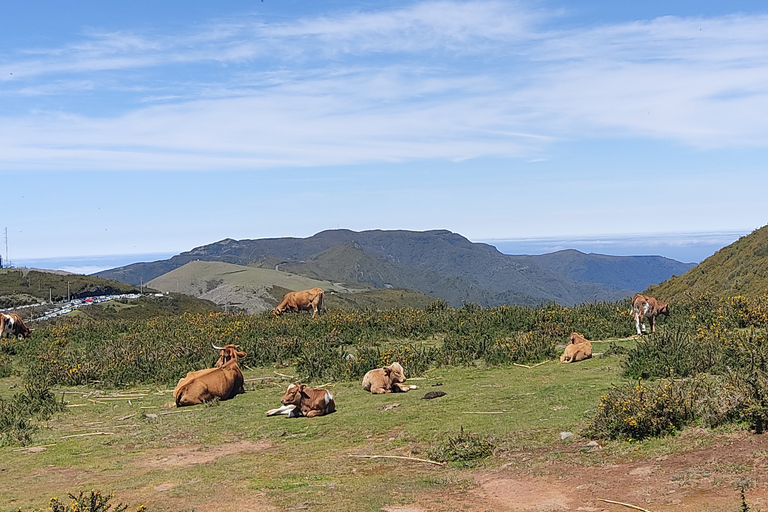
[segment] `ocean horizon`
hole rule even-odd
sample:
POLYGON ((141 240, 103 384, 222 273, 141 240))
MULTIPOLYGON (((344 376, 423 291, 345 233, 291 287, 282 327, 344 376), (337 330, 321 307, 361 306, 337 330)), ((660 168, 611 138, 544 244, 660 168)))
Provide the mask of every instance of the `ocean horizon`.
POLYGON ((59 270, 77 274, 91 275, 106 270, 141 262, 151 262, 167 259, 179 253, 141 253, 135 254, 93 255, 41 258, 24 258, 12 259, 10 263, 13 267, 49 270, 59 270))

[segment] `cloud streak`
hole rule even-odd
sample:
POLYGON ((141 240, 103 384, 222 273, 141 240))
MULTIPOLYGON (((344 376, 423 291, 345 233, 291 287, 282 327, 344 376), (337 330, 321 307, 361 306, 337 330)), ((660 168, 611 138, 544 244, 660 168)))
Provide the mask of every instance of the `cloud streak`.
POLYGON ((534 10, 520 2, 421 2, 402 9, 363 11, 276 22, 252 17, 246 22, 228 20, 188 30, 185 35, 92 32, 61 48, 22 48, 0 62, 0 96, 20 101, 15 113, 0 117, 0 170, 60 169, 65 170, 238 170, 424 160, 462 160, 484 157, 542 159, 557 141, 585 138, 642 136, 702 148, 764 147, 768 142, 768 119, 762 114, 768 106, 768 16, 730 16, 706 19, 665 17, 643 22, 563 29, 556 24, 561 14, 534 10), (55 108, 34 103, 37 97, 60 97, 55 108), (92 98, 91 110, 83 109, 74 98, 80 93, 92 98), (110 101, 117 91, 130 94, 130 100, 110 101))

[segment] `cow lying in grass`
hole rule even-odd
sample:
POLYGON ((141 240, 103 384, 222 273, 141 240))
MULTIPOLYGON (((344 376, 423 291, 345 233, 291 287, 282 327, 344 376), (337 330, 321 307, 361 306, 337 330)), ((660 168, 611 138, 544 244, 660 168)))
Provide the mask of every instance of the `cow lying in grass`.
POLYGON ((398 362, 393 362, 391 365, 368 371, 363 378, 362 386, 364 390, 369 391, 374 394, 382 394, 394 392, 406 392, 410 390, 418 389, 418 386, 402 384, 406 381, 404 369, 398 362))
POLYGON ((211 401, 215 399, 222 400, 233 398, 238 394, 244 393, 244 378, 238 364, 238 358, 244 358, 246 353, 238 350, 235 345, 230 344, 223 347, 213 347, 221 352, 215 367, 189 372, 184 378, 180 379, 174 391, 175 402, 177 407, 189 405, 195 405, 211 401))
POLYGON ((266 412, 266 416, 283 415, 288 415, 289 419, 302 416, 309 417, 319 416, 329 414, 335 411, 335 402, 331 393, 325 389, 319 388, 308 388, 305 384, 293 383, 288 386, 281 402, 283 405, 279 408, 270 410, 266 412))
POLYGON ((634 316, 638 335, 646 334, 646 327, 643 319, 646 317, 650 318, 651 332, 655 333, 656 318, 661 314, 669 317, 669 304, 665 302, 661 302, 652 297, 635 294, 632 300, 632 311, 634 316))
POLYGON ((592 357, 592 349, 591 342, 579 334, 574 332, 569 336, 569 342, 560 358, 560 363, 567 363, 581 361, 592 357))

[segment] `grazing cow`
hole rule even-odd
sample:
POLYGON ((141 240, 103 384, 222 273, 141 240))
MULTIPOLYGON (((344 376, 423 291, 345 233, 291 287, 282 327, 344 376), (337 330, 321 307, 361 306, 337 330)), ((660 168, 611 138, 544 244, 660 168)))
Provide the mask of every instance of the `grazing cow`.
POLYGON ((174 396, 177 407, 199 404, 217 399, 222 400, 233 398, 238 394, 244 393, 244 378, 238 364, 238 358, 244 358, 246 353, 238 350, 235 345, 230 344, 223 347, 213 347, 221 352, 217 367, 190 372, 179 381, 174 391, 174 396))
POLYGON ((362 384, 364 390, 369 391, 374 394, 382 394, 394 392, 406 392, 410 390, 418 389, 418 386, 402 384, 406 381, 404 369, 398 362, 393 362, 391 365, 368 371, 364 376, 362 384))
POLYGON ((320 388, 308 388, 305 384, 291 383, 288 387, 284 395, 281 399, 282 407, 265 412, 267 416, 271 416, 281 414, 286 415, 290 418, 301 417, 299 416, 312 417, 326 415, 335 411, 335 402, 333 396, 328 390, 320 388))
POLYGON ((286 293, 281 302, 272 311, 275 316, 279 316, 286 311, 292 311, 313 310, 312 317, 314 318, 323 307, 324 291, 320 288, 313 288, 308 290, 290 292, 286 293))
POLYGON ((640 335, 646 334, 646 328, 645 323, 641 320, 646 317, 650 318, 651 332, 655 333, 656 318, 661 314, 669 317, 669 304, 665 302, 661 302, 652 297, 635 294, 632 300, 632 309, 636 324, 637 334, 640 335))
POLYGON ((567 363, 581 361, 592 357, 592 349, 591 342, 579 334, 574 332, 569 336, 569 342, 560 358, 560 363, 567 363))
POLYGON ((24 323, 20 316, 15 313, 10 313, 6 314, 0 314, 0 337, 6 336, 7 337, 15 337, 22 336, 23 338, 27 338, 31 335, 31 331, 24 323))

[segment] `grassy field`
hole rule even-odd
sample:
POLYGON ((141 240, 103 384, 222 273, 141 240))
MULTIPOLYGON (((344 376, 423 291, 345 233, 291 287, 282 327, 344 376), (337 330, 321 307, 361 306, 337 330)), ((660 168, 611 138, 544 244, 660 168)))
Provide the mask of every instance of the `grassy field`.
MULTIPOLYGON (((591 414, 605 389, 620 379, 617 358, 595 358, 580 365, 562 365, 551 362, 536 367, 448 368, 432 370, 414 383, 421 388, 406 394, 372 395, 363 391, 358 382, 338 382, 330 387, 337 400, 337 412, 319 419, 266 417, 264 411, 277 406, 288 380, 268 367, 245 371, 247 393, 227 402, 183 409, 163 408, 173 400, 171 389, 153 387, 105 392, 89 387, 58 389, 57 396, 67 401, 67 411, 50 420, 35 436, 35 445, 47 448, 37 454, 24 449, 3 448, 2 512, 42 506, 53 496, 62 496, 68 491, 96 489, 114 492, 118 499, 131 504, 145 504, 151 510, 202 510, 221 499, 221 493, 212 491, 223 486, 231 490, 233 499, 242 506, 250 499, 289 510, 311 502, 313 510, 380 510, 384 505, 414 502, 420 494, 439 488, 461 488, 465 469, 455 465, 440 466, 413 461, 356 458, 349 455, 393 455, 429 459, 431 450, 462 432, 481 435, 493 443, 498 456, 478 463, 480 467, 502 464, 503 453, 560 442, 559 432, 577 432, 591 414), (426 391, 441 390, 447 395, 431 400, 421 399, 426 391)), ((4 396, 16 378, 0 380, 4 396)), ((294 373, 291 368, 279 368, 284 376, 294 373)))
POLYGON ((67 319, 44 326, 28 340, 0 342, 0 399, 7 405, 31 382, 48 382, 64 410, 41 422, 26 442, 7 442, 0 449, 0 512, 43 509, 51 497, 97 489, 132 507, 158 511, 284 510, 422 512, 426 511, 549 510, 606 507, 601 498, 652 505, 651 511, 739 511, 739 488, 749 502, 766 509, 768 492, 768 441, 749 433, 765 414, 761 401, 768 395, 765 299, 754 303, 738 299, 715 302, 705 299, 675 307, 672 318, 662 320, 657 334, 641 339, 631 336, 632 324, 624 303, 560 307, 451 308, 438 302, 425 309, 331 311, 312 320, 309 315, 254 316, 207 313, 130 321, 67 319), (249 354, 243 361, 247 393, 227 401, 186 408, 172 408, 172 384, 188 370, 211 365, 210 342, 237 341, 249 354), (277 407, 286 385, 293 379, 328 387, 336 396, 337 412, 317 419, 265 417, 266 410, 277 407), (371 395, 359 386, 363 371, 395 359, 402 361, 418 389, 405 394, 371 395), (692 391, 716 392, 685 403, 710 405, 707 418, 688 408, 670 424, 659 422, 680 403, 661 400, 697 380, 702 352, 714 373, 692 391), (556 359, 571 330, 595 340, 594 351, 603 354, 576 364, 560 364, 556 359), (617 391, 614 417, 609 417, 596 444, 585 432, 600 414, 605 397, 617 391), (646 423, 666 435, 630 442, 646 423), (651 379, 677 372, 678 380, 638 381, 636 371, 648 372, 651 379), (446 395, 429 401, 422 398, 427 391, 443 391, 446 395))

